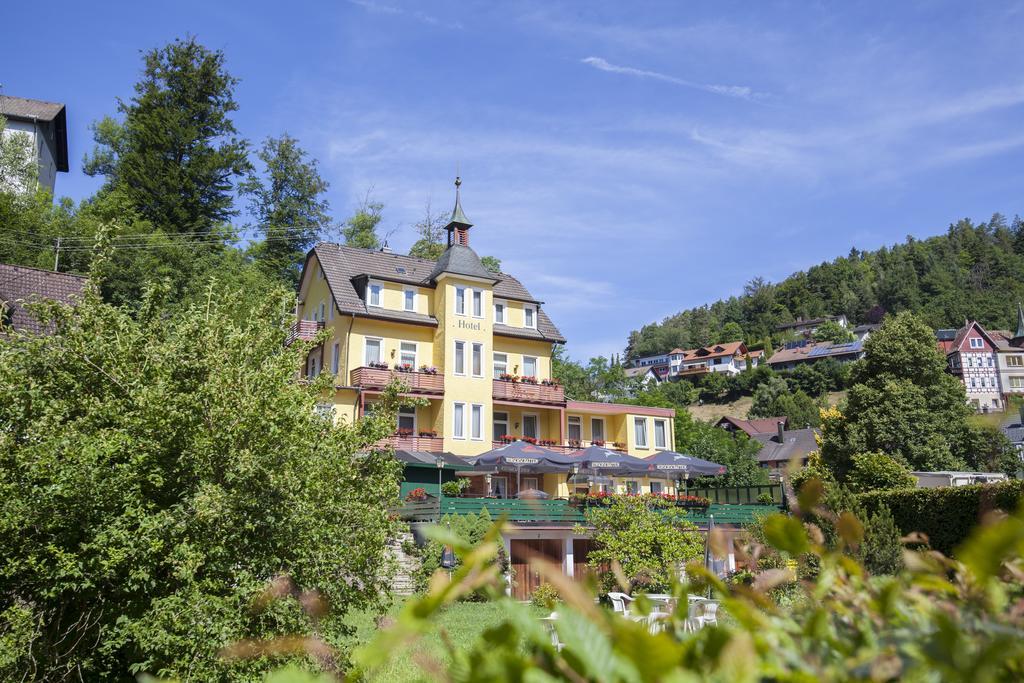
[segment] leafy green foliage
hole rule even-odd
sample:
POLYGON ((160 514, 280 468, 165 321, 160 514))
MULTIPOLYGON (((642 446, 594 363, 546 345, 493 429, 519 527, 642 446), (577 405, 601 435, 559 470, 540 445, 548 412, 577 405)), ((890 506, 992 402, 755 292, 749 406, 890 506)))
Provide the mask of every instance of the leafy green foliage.
POLYGON ((195 680, 253 679, 270 664, 268 659, 220 662, 217 650, 236 640, 315 632, 337 646, 346 630, 341 620, 350 609, 379 608, 387 597, 390 566, 384 543, 396 529, 386 510, 398 502, 400 466, 387 452, 358 453, 392 431, 397 398, 394 387, 375 406, 374 416, 351 426, 335 426, 313 410, 327 379, 307 385, 293 381, 306 346, 285 347, 284 311, 291 310, 290 292, 273 289, 258 299, 210 286, 203 301, 168 310, 159 288, 149 290, 136 316, 99 301, 94 285, 75 310, 55 303, 37 306, 38 316, 54 324, 54 335, 0 337, 0 527, 0 679, 56 679, 71 673, 84 680, 120 679, 138 672, 195 680), (334 610, 330 619, 316 620, 300 605, 299 592, 266 606, 255 603, 273 577, 287 571, 297 586, 317 587, 334 610))
POLYGON ((693 419, 686 411, 677 411, 676 423, 676 445, 677 451, 726 466, 728 471, 723 475, 700 477, 696 478, 696 486, 712 488, 722 486, 749 486, 768 484, 768 472, 759 465, 755 455, 760 451, 761 444, 742 433, 730 433, 709 423, 693 419))
POLYGON ((501 273, 501 261, 497 257, 491 256, 484 256, 480 258, 480 260, 485 269, 492 273, 501 273))
POLYGON ((609 569, 614 561, 621 566, 622 573, 632 589, 659 592, 670 587, 679 566, 699 556, 703 548, 702 538, 694 525, 686 520, 685 512, 669 509, 653 509, 640 497, 617 497, 610 506, 589 508, 586 514, 587 525, 593 527, 592 536, 595 547, 589 552, 588 565, 599 577, 604 590, 615 590, 617 579, 609 569))
POLYGON ((916 480, 907 467, 901 462, 892 457, 880 452, 857 454, 853 456, 851 469, 848 473, 846 482, 851 490, 858 493, 881 490, 915 488, 916 480))
POLYGON ((1015 218, 1010 225, 997 213, 988 222, 975 225, 966 219, 949 226, 947 233, 923 240, 910 238, 903 244, 868 252, 854 249, 848 255, 794 274, 775 285, 756 277, 746 284, 743 295, 686 310, 630 333, 627 346, 627 358, 663 353, 676 347, 693 348, 711 343, 726 324, 735 323, 745 332, 745 341, 774 339, 776 349, 782 340, 775 326, 795 319, 844 314, 853 322, 878 323, 884 315, 907 311, 917 313, 930 328, 959 326, 966 317, 977 319, 989 329, 1012 329, 1015 312, 1009 302, 1024 300, 1024 222, 1015 218))
POLYGON ((892 513, 897 527, 904 535, 916 532, 925 534, 931 547, 946 554, 952 553, 975 529, 986 514, 994 510, 1012 511, 1018 509, 1024 501, 1024 480, 1012 480, 993 484, 934 488, 921 488, 873 492, 859 495, 858 499, 866 511, 873 512, 886 508, 892 513))
POLYGON ((536 588, 531 596, 531 604, 538 607, 544 608, 549 610, 554 609, 558 601, 559 595, 557 590, 551 583, 545 582, 536 588))
POLYGON ((239 190, 250 197, 249 208, 256 220, 255 228, 264 240, 250 247, 253 257, 271 273, 292 286, 297 284, 304 256, 330 224, 329 204, 322 196, 330 186, 319 174, 316 160, 309 158, 296 139, 285 134, 278 138, 267 138, 256 155, 265 164, 262 176, 252 171, 239 190))
POLYGON ((445 250, 444 235, 448 219, 446 214, 433 212, 431 203, 428 201, 425 207, 425 212, 423 218, 413 226, 419 238, 410 248, 409 255, 429 260, 435 261, 439 259, 445 250))
POLYGON ((762 418, 784 416, 789 418, 789 429, 798 429, 816 426, 820 423, 820 404, 801 390, 791 392, 786 381, 779 377, 773 377, 755 390, 751 407, 748 413, 749 418, 762 418))
POLYGON ((1021 456, 1003 432, 996 427, 991 425, 969 426, 968 439, 965 456, 968 466, 972 471, 989 472, 1001 472, 1011 476, 1017 476, 1022 468, 1021 456))
POLYGON ((368 192, 362 203, 353 215, 345 223, 342 228, 342 235, 346 244, 352 247, 375 250, 381 248, 381 242, 377 232, 377 228, 382 219, 384 203, 371 200, 368 192))
MULTIPOLYGON (((483 508, 478 515, 444 515, 439 524, 450 533, 472 545, 480 543, 494 523, 487 509, 483 508)), ((413 577, 417 591, 426 591, 432 577, 439 571, 446 574, 441 566, 441 557, 446 545, 442 541, 431 539, 423 547, 412 550, 421 562, 413 577)), ((510 567, 503 548, 500 548, 496 561, 502 572, 507 572, 510 567)), ((479 592, 470 592, 463 599, 476 601, 484 599, 484 594, 479 592)))
POLYGON ((818 342, 830 342, 838 344, 853 341, 855 337, 849 330, 833 320, 827 320, 818 326, 813 335, 813 339, 818 342))
POLYGON ((20 131, 7 131, 7 119, 0 114, 0 191, 26 192, 30 194, 34 194, 38 176, 38 163, 34 153, 31 134, 20 131))
POLYGON ((954 377, 945 372, 946 364, 935 344, 933 331, 918 317, 908 312, 886 317, 881 328, 866 341, 864 363, 856 369, 843 412, 823 420, 822 458, 842 482, 852 464, 852 457, 858 453, 881 452, 891 455, 917 471, 956 470, 965 468, 964 450, 968 443, 968 410, 963 385, 954 377))

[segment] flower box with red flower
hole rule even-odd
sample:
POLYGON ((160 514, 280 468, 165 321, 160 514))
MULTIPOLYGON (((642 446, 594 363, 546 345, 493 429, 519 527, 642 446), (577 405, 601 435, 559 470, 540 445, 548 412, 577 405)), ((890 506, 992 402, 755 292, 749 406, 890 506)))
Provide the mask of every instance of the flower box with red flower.
POLYGON ((414 432, 412 429, 406 428, 401 428, 395 431, 395 435, 399 437, 412 437, 414 432))
POLYGON ((548 447, 552 447, 557 445, 556 441, 548 439, 543 439, 538 442, 540 446, 548 447))
POLYGON ((410 490, 405 499, 408 502, 425 501, 428 497, 427 491, 421 487, 410 490))
POLYGON ((419 367, 419 371, 422 373, 432 375, 438 375, 438 368, 431 366, 424 365, 419 367))
POLYGON ((510 373, 504 372, 499 375, 498 379, 503 381, 514 382, 518 381, 518 376, 510 373))
POLYGON ((407 363, 403 363, 401 364, 396 364, 394 369, 399 372, 410 373, 415 371, 414 365, 407 363))
POLYGON ((537 444, 537 440, 535 437, 525 436, 521 438, 521 440, 527 443, 529 443, 535 445, 537 444))
POLYGON ((437 438, 437 430, 420 430, 418 433, 420 437, 427 438, 437 438))
POLYGON ((507 444, 512 443, 519 440, 516 436, 509 434, 504 434, 498 439, 503 443, 507 444))
POLYGON ((522 383, 536 385, 538 382, 537 377, 533 376, 521 376, 518 380, 522 383))
POLYGON ((591 445, 599 447, 604 447, 605 445, 605 441, 601 440, 591 440, 591 445))

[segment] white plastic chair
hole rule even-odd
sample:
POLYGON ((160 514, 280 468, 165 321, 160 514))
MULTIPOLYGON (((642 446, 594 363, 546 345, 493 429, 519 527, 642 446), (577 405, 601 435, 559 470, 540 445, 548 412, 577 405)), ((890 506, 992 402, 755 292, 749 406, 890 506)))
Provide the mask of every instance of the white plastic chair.
POLYGON ((719 601, 715 600, 708 600, 703 603, 703 613, 701 617, 702 626, 713 625, 717 626, 717 610, 719 606, 719 601))
POLYGON ((558 620, 558 616, 557 612, 553 612, 547 617, 540 618, 541 619, 549 633, 552 644, 559 653, 564 648, 564 644, 561 643, 554 623, 558 620))
POLYGON ((688 602, 688 607, 687 618, 684 624, 684 632, 695 632, 703 627, 704 623, 703 621, 704 607, 707 601, 704 599, 695 599, 691 596, 688 602))
POLYGON ((609 592, 608 596, 612 603, 612 607, 614 612, 624 615, 627 615, 629 611, 628 606, 628 602, 632 602, 633 598, 627 594, 619 592, 609 592))

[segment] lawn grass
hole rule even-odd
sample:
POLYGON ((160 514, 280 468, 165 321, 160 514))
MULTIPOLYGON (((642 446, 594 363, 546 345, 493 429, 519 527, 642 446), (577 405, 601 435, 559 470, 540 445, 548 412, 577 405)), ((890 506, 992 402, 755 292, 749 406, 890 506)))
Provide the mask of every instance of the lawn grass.
MULTIPOLYGON (((438 617, 438 626, 445 630, 451 642, 458 646, 467 646, 478 638, 485 629, 500 622, 502 618, 501 609, 497 603, 457 603, 445 609, 438 617)), ((429 680, 414 660, 414 654, 424 654, 445 665, 449 660, 439 635, 435 631, 404 651, 396 651, 386 664, 370 677, 370 681, 403 683, 407 682, 429 680)), ((368 612, 352 616, 349 623, 356 627, 355 646, 368 642, 378 630, 376 616, 368 612)), ((391 609, 388 616, 394 617, 402 607, 400 602, 391 609)), ((548 612, 536 607, 538 618, 548 612)))

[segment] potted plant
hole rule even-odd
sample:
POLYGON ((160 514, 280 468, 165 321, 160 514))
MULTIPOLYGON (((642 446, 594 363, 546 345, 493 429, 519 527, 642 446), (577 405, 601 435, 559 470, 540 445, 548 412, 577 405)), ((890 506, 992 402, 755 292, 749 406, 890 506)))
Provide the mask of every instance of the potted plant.
POLYGON ((413 434, 413 430, 408 428, 401 428, 396 430, 396 436, 401 437, 411 437, 413 434))
POLYGON ((518 437, 510 434, 504 434, 499 439, 501 442, 506 444, 514 442, 518 440, 518 437))
POLYGON ((604 447, 605 445, 605 441, 601 440, 591 440, 591 445, 600 447, 604 447))
POLYGON ((395 364, 395 370, 400 372, 409 373, 414 372, 414 368, 412 364, 406 363, 395 364))
POLYGON ((437 434, 436 430, 419 430, 419 436, 425 438, 436 438, 437 434))
POLYGON ((499 374, 499 380, 511 382, 515 382, 519 379, 514 375, 508 372, 504 372, 499 374))
POLYGON ((389 368, 387 363, 375 361, 368 363, 368 367, 373 369, 388 370, 389 368))
POLYGON ((523 376, 518 379, 522 383, 535 385, 539 382, 535 376, 523 376))
POLYGON ((468 479, 464 478, 456 478, 455 480, 444 482, 441 486, 441 491, 444 496, 449 497, 461 497, 465 490, 469 487, 470 483, 468 479))
POLYGON ((420 372, 426 374, 435 375, 439 374, 437 368, 433 366, 423 365, 419 369, 420 372))
POLYGON ((524 436, 523 438, 522 436, 522 441, 535 445, 537 444, 537 439, 533 437, 528 436, 524 436))

